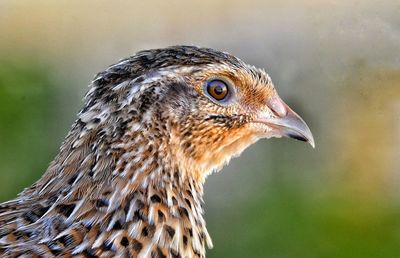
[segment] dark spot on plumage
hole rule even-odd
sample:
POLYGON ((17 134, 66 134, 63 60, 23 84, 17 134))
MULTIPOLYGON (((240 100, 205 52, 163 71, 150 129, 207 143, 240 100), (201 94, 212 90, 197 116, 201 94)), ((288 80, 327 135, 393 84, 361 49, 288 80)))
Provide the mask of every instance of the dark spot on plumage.
POLYGON ((189 149, 191 147, 191 143, 188 141, 187 141, 183 143, 182 147, 185 149, 189 149))
POLYGON ((119 174, 123 173, 123 172, 125 168, 126 167, 122 167, 122 166, 118 168, 117 171, 119 174))
POLYGON ((153 251, 151 255, 152 257, 153 258, 166 258, 166 257, 163 253, 161 249, 158 247, 157 247, 155 251, 153 251))
POLYGON ((189 228, 188 231, 190 237, 193 237, 193 232, 191 228, 189 228))
POLYGON ((136 203, 138 209, 142 209, 146 206, 145 205, 141 200, 137 200, 136 203))
POLYGON ((204 238, 199 238, 200 244, 203 245, 204 245, 204 238))
POLYGON ((22 216, 22 218, 28 222, 30 224, 36 222, 39 218, 34 214, 29 211, 27 212, 25 212, 22 216))
POLYGON ((127 237, 123 237, 120 242, 120 243, 122 246, 127 247, 129 245, 129 241, 127 237))
POLYGON ((165 225, 164 227, 170 238, 172 239, 175 234, 175 229, 174 229, 170 226, 169 225, 165 225))
POLYGON ((126 202, 126 204, 124 206, 124 210, 125 214, 128 214, 130 207, 130 202, 126 202))
POLYGON ((4 236, 5 235, 9 234, 13 235, 16 239, 20 239, 25 237, 27 235, 23 232, 19 231, 15 231, 13 234, 9 231, 5 232, 3 232, 0 234, 0 238, 4 236))
POLYGON ((181 216, 189 217, 189 214, 186 208, 182 207, 178 207, 180 208, 178 209, 181 216))
POLYGON ((98 86, 95 90, 98 90, 92 93, 95 94, 96 98, 100 98, 105 95, 105 91, 109 91, 109 88, 111 84, 115 84, 116 85, 128 79, 133 77, 136 76, 129 71, 129 66, 128 66, 124 64, 120 64, 118 65, 114 65, 110 67, 105 71, 98 74, 95 79, 94 84, 98 86))
POLYGON ((205 233, 202 231, 199 233, 199 238, 201 239, 205 239, 206 237, 205 233))
POLYGON ((173 205, 177 205, 178 203, 177 199, 174 197, 172 197, 172 199, 173 205))
POLYGON ((170 253, 172 258, 181 258, 180 254, 176 251, 172 249, 170 249, 170 253))
POLYGON ((103 196, 106 196, 111 194, 113 192, 109 190, 105 191, 104 190, 103 196))
POLYGON ((182 241, 183 239, 183 243, 186 247, 187 246, 188 240, 187 236, 184 235, 182 241))
POLYGON ((147 111, 154 101, 155 100, 151 98, 151 94, 154 94, 154 88, 152 88, 147 91, 148 92, 143 93, 141 100, 140 98, 140 103, 138 109, 138 110, 140 114, 144 114, 147 111))
POLYGON ((69 187, 65 187, 64 189, 63 187, 63 191, 62 189, 59 194, 60 196, 64 196, 64 197, 69 193, 71 188, 69 187))
POLYGON ((47 212, 50 207, 51 206, 45 206, 37 205, 39 206, 32 207, 31 211, 33 215, 34 215, 38 218, 40 218, 47 212))
POLYGON ((107 207, 109 204, 108 200, 104 199, 98 199, 95 204, 97 208, 100 208, 107 207))
POLYGON ((94 250, 90 249, 88 250, 84 250, 82 253, 83 256, 87 258, 98 258, 97 254, 96 256, 94 250))
POLYGON ((155 230, 155 226, 151 225, 149 225, 144 227, 143 228, 141 234, 142 236, 152 238, 154 234, 155 230))
MULTIPOLYGON (((85 113, 94 105, 94 101, 93 99, 89 99, 84 106, 81 111, 81 113, 85 113)), ((81 121, 83 120, 79 119, 77 121, 77 125, 79 124, 80 127, 83 127, 87 124, 81 121)))
POLYGON ((203 244, 204 240, 203 242, 205 235, 204 236, 203 232, 200 232, 199 234, 198 232, 198 236, 197 234, 199 241, 200 239, 200 243, 203 244))
POLYGON ((29 237, 27 238, 32 238, 36 236, 38 234, 33 232, 33 231, 26 231, 28 232, 23 232, 29 237))
POLYGON ((78 120, 77 118, 76 125, 75 123, 74 127, 82 128, 87 124, 85 123, 79 118, 78 120))
POLYGON ((105 250, 111 250, 113 246, 113 245, 112 241, 107 240, 103 242, 102 248, 105 250))
POLYGON ((156 194, 152 195, 150 199, 152 203, 160 203, 162 201, 160 197, 156 194))
POLYGON ((55 196, 53 196, 49 197, 49 198, 46 203, 48 207, 49 206, 50 207, 57 201, 58 197, 56 194, 55 196))
POLYGON ((196 257, 201 257, 201 255, 198 250, 193 250, 196 257))
POLYGON ((116 168, 116 164, 114 161, 108 168, 110 174, 113 170, 114 172, 116 168))
POLYGON ((138 116, 138 112, 134 109, 130 109, 132 110, 129 110, 128 114, 132 117, 137 117, 138 116))
POLYGON ((60 204, 56 206, 56 210, 60 213, 62 214, 67 218, 69 217, 75 208, 75 204, 60 204))
MULTIPOLYGON (((103 95, 107 95, 108 89, 109 91, 108 87, 100 86, 105 84, 109 81, 107 77, 109 76, 109 75, 106 71, 101 73, 104 74, 98 78, 95 82, 94 85, 97 85, 101 87, 96 87, 94 91, 92 92, 91 99, 94 100, 101 100, 103 95)), ((95 101, 93 101, 93 104, 95 104, 95 101)), ((90 104, 92 104, 91 102, 90 104)))
POLYGON ((116 221, 113 226, 112 229, 114 230, 118 230, 122 229, 122 225, 120 221, 116 221))
POLYGON ((96 137, 97 139, 101 139, 104 138, 105 134, 106 136, 106 132, 103 130, 101 130, 96 133, 96 137))
POLYGON ((230 128, 236 127, 244 123, 243 117, 239 115, 232 115, 228 116, 222 115, 210 115, 204 118, 205 121, 211 121, 215 123, 217 125, 225 127, 227 129, 232 129, 230 128))
POLYGON ((92 228, 92 224, 88 223, 84 224, 85 229, 88 231, 90 231, 92 228))
POLYGON ((146 228, 145 226, 142 230, 141 235, 145 237, 147 237, 149 233, 148 230, 147 226, 146 228))
POLYGON ((74 243, 74 239, 72 235, 65 235, 63 236, 62 236, 57 239, 56 240, 63 244, 65 246, 69 246, 73 244, 74 243))
POLYGON ((132 249, 137 252, 140 252, 143 247, 143 246, 139 241, 134 239, 133 241, 132 239, 132 249))
POLYGON ((186 190, 186 193, 192 198, 193 198, 193 194, 192 194, 191 190, 186 190))
POLYGON ((92 121, 92 123, 97 124, 98 124, 102 121, 101 120, 100 118, 94 118, 92 121))
POLYGON ((51 246, 48 246, 50 251, 52 255, 57 256, 59 256, 62 252, 62 250, 56 249, 52 249, 51 246))
POLYGON ((78 176, 78 174, 73 175, 68 181, 68 184, 71 185, 73 185, 75 182, 78 176))
POLYGON ((191 130, 188 130, 183 133, 183 138, 189 138, 193 135, 192 134, 191 130))
POLYGON ((125 133, 128 127, 128 121, 124 121, 120 123, 116 128, 116 137, 122 137, 125 133))
POLYGON ((180 171, 175 171, 174 174, 174 178, 176 181, 177 182, 178 182, 180 177, 179 172, 180 171))
POLYGON ((190 207, 188 208, 192 208, 192 205, 189 199, 185 198, 185 200, 186 204, 190 207))
MULTIPOLYGON (((144 162, 145 161, 141 160, 139 161, 135 164, 135 168, 139 168, 143 166, 144 162)), ((134 151, 137 152, 137 150, 134 151)))
POLYGON ((105 94, 104 100, 106 103, 109 102, 113 102, 118 99, 117 95, 114 93, 110 93, 106 95, 105 94))
POLYGON ((136 61, 139 61, 142 67, 147 69, 151 67, 150 65, 151 65, 153 57, 150 52, 148 55, 141 55, 137 57, 138 60, 136 61))
POLYGON ((159 222, 161 222, 165 221, 165 217, 164 213, 160 210, 158 210, 158 216, 159 222))
POLYGON ((93 169, 92 171, 91 169, 88 174, 89 177, 93 177, 94 173, 93 169))
POLYGON ((214 120, 212 121, 222 122, 226 122, 224 121, 228 118, 226 116, 222 115, 210 115, 206 117, 203 119, 206 121, 214 120))
MULTIPOLYGON (((61 216, 54 216, 50 218, 45 217, 43 220, 43 225, 42 230, 40 233, 48 236, 52 235, 56 232, 61 232, 66 229, 67 225, 65 222, 65 218, 64 218, 61 216)), ((39 233, 38 231, 33 229, 32 231, 32 235, 36 235, 39 233)))

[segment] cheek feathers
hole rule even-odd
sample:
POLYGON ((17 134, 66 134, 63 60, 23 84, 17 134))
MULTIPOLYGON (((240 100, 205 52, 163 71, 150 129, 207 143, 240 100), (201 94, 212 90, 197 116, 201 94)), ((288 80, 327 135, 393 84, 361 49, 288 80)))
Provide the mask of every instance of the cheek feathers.
POLYGON ((267 104, 268 99, 275 94, 275 90, 272 85, 265 85, 257 83, 257 81, 254 81, 253 84, 248 84, 239 89, 239 93, 240 95, 238 99, 241 106, 247 110, 261 110, 265 108, 267 104))
POLYGON ((221 170, 220 169, 229 162, 231 158, 239 156, 247 147, 257 141, 259 138, 258 136, 250 131, 243 129, 238 129, 231 132, 229 136, 224 137, 218 142, 210 146, 203 145, 201 149, 201 154, 197 157, 197 161, 203 170, 204 176, 206 176, 212 172, 221 170))
POLYGON ((196 176, 204 177, 214 171, 220 170, 224 165, 228 163, 231 158, 237 156, 250 145, 259 139, 259 135, 254 131, 245 126, 230 128, 211 126, 208 127, 201 130, 193 130, 192 133, 187 133, 182 135, 183 139, 181 146, 185 157, 191 160, 191 162, 186 162, 195 166, 194 172, 201 174, 196 176), (198 133, 193 133, 194 132, 200 132, 198 133))

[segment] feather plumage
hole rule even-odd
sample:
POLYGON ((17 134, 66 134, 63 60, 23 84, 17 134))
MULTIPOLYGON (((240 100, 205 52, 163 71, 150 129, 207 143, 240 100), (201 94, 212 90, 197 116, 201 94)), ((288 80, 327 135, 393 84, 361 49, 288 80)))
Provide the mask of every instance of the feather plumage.
POLYGON ((278 126, 266 123, 263 127, 257 120, 260 114, 275 119, 279 118, 272 108, 267 105, 269 98, 277 96, 269 76, 263 71, 247 65, 235 57, 228 54, 210 49, 184 46, 177 46, 168 48, 143 51, 112 66, 95 77, 85 98, 85 104, 61 147, 60 151, 42 178, 25 190, 15 199, 0 205, 0 254, 4 257, 16 257, 21 255, 27 257, 71 257, 205 257, 205 246, 212 247, 212 242, 205 226, 202 207, 203 183, 208 174, 220 168, 256 140, 265 137, 281 136, 278 126), (234 84, 235 103, 231 105, 218 105, 205 96, 203 86, 208 79, 222 77, 234 84))

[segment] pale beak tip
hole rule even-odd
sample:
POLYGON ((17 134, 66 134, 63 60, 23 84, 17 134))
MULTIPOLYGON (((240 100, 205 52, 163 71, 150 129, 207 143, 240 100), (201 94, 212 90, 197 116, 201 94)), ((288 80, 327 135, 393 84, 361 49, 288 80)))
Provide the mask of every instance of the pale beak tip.
POLYGON ((315 149, 315 143, 313 138, 312 138, 308 140, 308 143, 313 147, 311 148, 315 149))
POLYGON ((283 134, 286 136, 290 138, 305 142, 308 142, 315 150, 315 142, 310 130, 306 126, 307 130, 305 131, 304 131, 301 133, 297 131, 292 131, 291 129, 293 128, 290 128, 286 134, 283 134))

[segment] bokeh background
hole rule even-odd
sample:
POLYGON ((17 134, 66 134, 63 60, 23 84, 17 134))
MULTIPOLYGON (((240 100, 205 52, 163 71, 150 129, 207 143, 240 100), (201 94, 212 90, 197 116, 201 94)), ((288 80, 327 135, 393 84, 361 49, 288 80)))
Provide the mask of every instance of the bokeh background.
POLYGON ((193 1, 172 0, 168 1, 88 1, 66 0, 52 1, 0 0, 0 202, 15 197, 22 189, 38 179, 54 156, 81 106, 87 86, 94 75, 119 59, 134 54, 137 50, 180 44, 191 44, 210 47, 230 52, 247 62, 266 69, 271 76, 282 98, 305 118, 314 133, 317 149, 302 143, 286 139, 263 140, 247 150, 220 173, 210 176, 206 184, 205 206, 207 222, 215 247, 207 252, 210 257, 400 257, 400 1, 339 1, 215 1, 211 0, 193 1))

